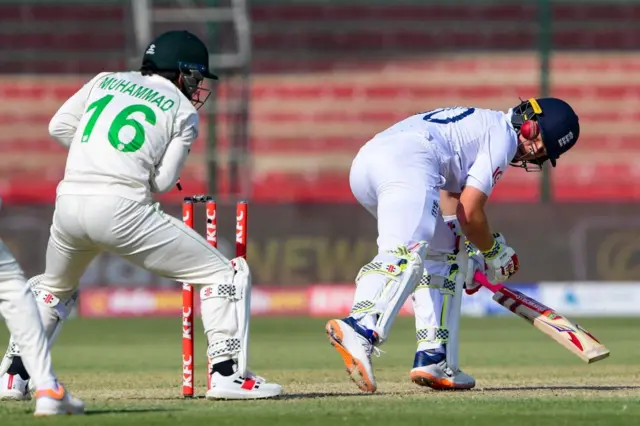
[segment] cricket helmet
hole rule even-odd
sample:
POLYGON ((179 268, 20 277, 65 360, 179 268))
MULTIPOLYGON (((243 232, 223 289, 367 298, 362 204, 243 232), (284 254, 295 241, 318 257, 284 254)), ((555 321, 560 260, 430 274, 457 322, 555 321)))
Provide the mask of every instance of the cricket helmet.
POLYGON ((187 31, 167 31, 154 39, 149 45, 145 51, 142 62, 143 67, 150 67, 157 71, 174 71, 179 72, 183 93, 197 106, 203 104, 209 94, 207 90, 202 88, 201 84, 204 78, 213 79, 219 79, 216 75, 212 74, 209 68, 209 52, 204 43, 195 35, 187 31), (206 98, 200 99, 201 91, 207 92, 206 98))
POLYGON ((572 107, 564 101, 556 98, 544 98, 538 99, 533 98, 522 102, 513 109, 512 124, 518 135, 522 134, 527 139, 534 139, 539 133, 546 151, 546 156, 535 160, 522 161, 516 160, 510 164, 526 168, 528 163, 534 163, 539 169, 547 158, 555 168, 556 160, 575 145, 579 137, 580 131, 579 119, 572 107))

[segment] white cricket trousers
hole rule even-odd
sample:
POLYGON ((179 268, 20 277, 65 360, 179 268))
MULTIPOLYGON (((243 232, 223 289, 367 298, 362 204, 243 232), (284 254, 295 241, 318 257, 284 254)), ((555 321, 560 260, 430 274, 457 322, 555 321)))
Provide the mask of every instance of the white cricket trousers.
MULTIPOLYGON (((452 253, 455 248, 455 236, 443 220, 440 208, 440 189, 445 181, 437 153, 427 145, 423 144, 417 134, 397 134, 392 136, 376 137, 363 146, 355 158, 350 173, 350 186, 355 197, 361 205, 377 218, 378 238, 377 237, 378 253, 374 261, 394 261, 385 252, 401 245, 409 246, 420 241, 427 241, 429 253, 452 253)), ((417 330, 440 327, 443 297, 439 290, 429 289, 414 293, 414 306, 417 330)), ((361 300, 370 300, 384 288, 385 276, 370 274, 363 277, 357 286, 354 305, 361 300)), ((421 343, 419 349, 442 350, 442 345, 437 343, 421 343)), ((424 266, 441 272, 447 265, 434 264, 426 260, 424 266)), ((374 318, 363 317, 359 319, 367 328, 373 328, 374 318)))
POLYGON ((350 172, 350 186, 355 197, 361 205, 377 218, 378 236, 377 242, 379 253, 394 249, 401 245, 408 246, 421 241, 429 242, 429 251, 447 253, 452 248, 451 231, 445 223, 440 212, 440 188, 445 182, 437 156, 434 152, 419 141, 418 135, 400 136, 391 136, 374 138, 362 147, 353 162, 350 172))
MULTIPOLYGON (((166 278, 195 285, 232 284, 235 273, 230 261, 194 230, 185 225, 182 221, 162 212, 156 205, 143 204, 116 196, 104 195, 62 195, 57 198, 46 256, 46 269, 38 287, 44 289, 64 300, 68 299, 78 287, 80 277, 94 257, 102 251, 112 252, 153 273, 166 278)), ((201 309, 204 326, 209 342, 230 337, 236 333, 237 325, 232 304, 227 298, 212 298, 202 302, 201 309)), ((42 318, 46 329, 48 324, 53 318, 42 318)))
POLYGON ((20 347, 24 365, 31 377, 36 388, 44 388, 53 387, 56 378, 52 368, 52 363, 47 341, 34 296, 27 284, 22 271, 17 262, 4 243, 0 239, 0 313, 5 320, 8 328, 15 341, 20 347))
POLYGON ((93 196, 79 195, 63 195, 57 198, 46 256, 46 267, 41 287, 62 298, 68 298, 77 289, 79 280, 89 263, 102 251, 112 252, 151 272, 163 277, 196 285, 225 284, 232 282, 234 271, 229 261, 194 230, 185 225, 182 221, 161 211, 156 205, 143 204, 116 196, 100 195, 93 196))

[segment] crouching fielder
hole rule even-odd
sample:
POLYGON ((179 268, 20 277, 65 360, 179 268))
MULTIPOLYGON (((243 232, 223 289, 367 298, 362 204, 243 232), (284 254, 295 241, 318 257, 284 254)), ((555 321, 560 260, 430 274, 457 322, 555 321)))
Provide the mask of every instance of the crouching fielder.
POLYGON ((351 312, 347 318, 330 320, 325 326, 329 339, 341 356, 353 381, 364 391, 374 392, 377 387, 370 356, 388 337, 394 318, 409 295, 413 294, 418 344, 411 377, 414 382, 440 389, 472 388, 476 381, 457 366, 457 341, 460 300, 467 273, 468 257, 460 238, 455 238, 441 216, 440 189, 460 195, 456 214, 462 231, 471 243, 482 252, 486 261, 488 278, 494 283, 505 281, 518 270, 518 259, 513 249, 493 238, 483 208, 494 186, 510 163, 528 170, 539 169, 548 158, 554 167, 558 157, 575 145, 579 135, 578 117, 566 102, 553 98, 527 100, 506 112, 467 107, 444 108, 414 115, 378 134, 361 148, 353 162, 350 174, 351 189, 356 198, 377 220, 379 254, 361 269, 356 279, 356 290, 351 312))
MULTIPOLYGON (((217 78, 208 71, 209 54, 204 44, 192 34, 185 31, 172 31, 161 35, 148 46, 139 72, 101 73, 90 81, 67 101, 54 116, 49 127, 50 134, 69 149, 64 179, 58 186, 56 204, 46 255, 45 273, 31 280, 33 291, 49 302, 38 306, 48 337, 58 334, 66 318, 80 279, 89 263, 102 251, 112 252, 153 273, 180 282, 186 282, 201 287, 201 314, 208 343, 208 357, 212 366, 207 399, 251 399, 277 396, 283 391, 279 385, 267 383, 247 369, 249 298, 251 275, 246 261, 241 258, 229 260, 180 220, 163 213, 152 200, 151 192, 166 192, 175 185, 191 147, 198 134, 199 117, 196 108, 206 101, 205 90, 201 86, 204 78, 217 78)), ((27 382, 21 373, 17 348, 10 348, 3 365, 10 365, 2 380, 26 395, 27 382)))

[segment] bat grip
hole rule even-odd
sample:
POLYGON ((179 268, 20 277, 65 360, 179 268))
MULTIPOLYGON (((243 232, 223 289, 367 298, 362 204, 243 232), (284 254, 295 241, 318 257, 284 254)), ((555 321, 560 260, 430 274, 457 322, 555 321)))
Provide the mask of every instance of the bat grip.
POLYGON ((476 271, 474 275, 474 280, 481 285, 487 288, 494 293, 498 291, 504 287, 505 286, 503 286, 499 284, 494 284, 490 283, 488 279, 482 272, 478 271, 476 271))

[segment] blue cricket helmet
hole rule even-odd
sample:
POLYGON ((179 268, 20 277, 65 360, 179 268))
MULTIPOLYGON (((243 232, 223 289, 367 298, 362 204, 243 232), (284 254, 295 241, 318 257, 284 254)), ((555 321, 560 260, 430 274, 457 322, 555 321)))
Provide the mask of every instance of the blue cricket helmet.
POLYGON ((578 116, 569 104, 561 99, 553 98, 542 98, 538 99, 531 99, 522 103, 513 109, 514 113, 512 119, 513 126, 518 132, 525 120, 533 120, 537 122, 540 130, 542 141, 545 147, 547 153, 547 157, 541 160, 540 165, 548 158, 554 168, 556 165, 556 160, 575 145, 579 137, 580 132, 580 128, 578 116))
POLYGON ((580 131, 579 119, 572 107, 566 102, 556 98, 544 98, 536 100, 542 111, 537 119, 542 137, 542 141, 545 146, 551 164, 555 167, 557 159, 575 145, 579 137, 580 131))

